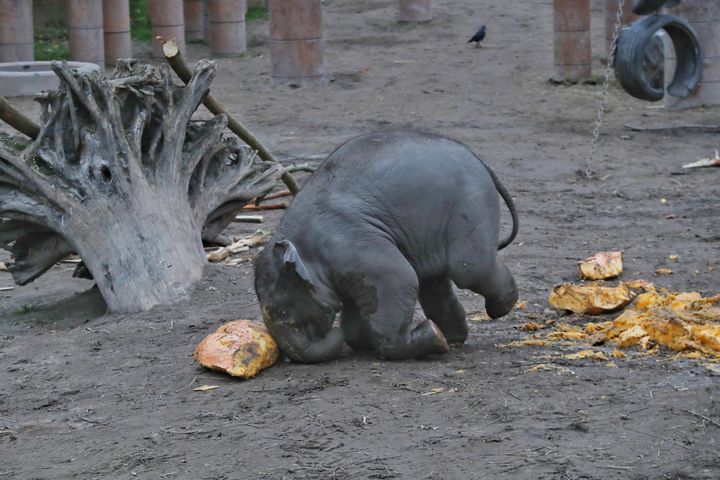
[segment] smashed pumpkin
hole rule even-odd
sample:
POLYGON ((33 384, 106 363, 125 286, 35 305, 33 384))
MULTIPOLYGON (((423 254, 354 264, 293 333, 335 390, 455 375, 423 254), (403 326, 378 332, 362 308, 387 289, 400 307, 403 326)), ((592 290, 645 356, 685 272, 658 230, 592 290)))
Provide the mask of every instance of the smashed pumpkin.
POLYGON ((611 251, 609 252, 600 252, 577 263, 581 280, 602 280, 617 277, 623 272, 622 251, 611 251))
POLYGON ((565 283, 553 288, 549 298, 550 305, 557 309, 566 310, 581 314, 595 315, 614 311, 624 307, 630 303, 635 296, 625 284, 621 283, 616 287, 608 287, 596 283, 584 285, 565 283))
POLYGON ((201 341, 193 354, 193 358, 206 368, 225 372, 233 376, 248 379, 253 377, 262 370, 270 367, 276 363, 279 357, 278 346, 264 325, 247 320, 236 320, 220 326, 217 331, 209 335, 201 341))

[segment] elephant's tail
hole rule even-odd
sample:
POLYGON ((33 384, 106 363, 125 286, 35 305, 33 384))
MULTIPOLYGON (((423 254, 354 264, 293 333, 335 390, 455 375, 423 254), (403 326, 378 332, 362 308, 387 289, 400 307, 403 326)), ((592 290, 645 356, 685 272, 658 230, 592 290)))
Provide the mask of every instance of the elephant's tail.
POLYGON ((510 245, 517 235, 519 227, 518 215, 514 203, 510 194, 505 186, 495 173, 481 158, 477 157, 480 162, 481 162, 488 172, 496 188, 506 204, 511 215, 512 221, 512 230, 509 236, 498 243, 498 251, 510 245))

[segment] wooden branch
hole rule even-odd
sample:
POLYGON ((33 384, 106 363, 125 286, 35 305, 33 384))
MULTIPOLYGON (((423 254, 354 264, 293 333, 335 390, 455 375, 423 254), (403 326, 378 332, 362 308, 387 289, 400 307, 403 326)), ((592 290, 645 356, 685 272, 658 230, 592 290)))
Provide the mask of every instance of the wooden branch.
POLYGON ((40 127, 35 123, 11 106, 4 97, 0 96, 0 119, 11 127, 33 139, 33 140, 37 138, 40 132, 40 127))
POLYGON ((271 200, 283 197, 292 195, 292 193, 288 190, 282 190, 282 191, 271 193, 262 197, 258 197, 256 200, 256 204, 269 200, 271 200))
POLYGON ((720 133, 720 125, 685 124, 673 125, 642 126, 626 124, 625 128, 638 132, 666 132, 676 130, 682 130, 695 131, 709 133, 720 133))
MULTIPOLYGON (((228 128, 237 135, 254 150, 258 152, 259 157, 264 161, 272 162, 276 162, 275 158, 249 130, 234 116, 228 111, 226 107, 211 94, 207 93, 203 100, 203 104, 207 107, 210 112, 216 115, 223 114, 228 118, 228 128)), ((156 38, 162 42, 164 55, 166 60, 181 80, 186 83, 192 78, 192 73, 186 63, 174 40, 167 40, 161 37, 156 38)), ((283 172, 281 178, 290 191, 295 194, 300 190, 292 175, 288 172, 283 172)))

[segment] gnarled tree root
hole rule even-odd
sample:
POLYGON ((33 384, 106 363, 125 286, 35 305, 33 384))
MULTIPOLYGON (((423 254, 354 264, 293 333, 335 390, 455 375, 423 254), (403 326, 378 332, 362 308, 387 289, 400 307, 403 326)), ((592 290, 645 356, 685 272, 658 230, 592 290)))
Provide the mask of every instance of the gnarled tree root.
POLYGON ((31 145, 19 154, 0 145, 0 247, 9 250, 14 261, 8 267, 18 285, 32 281, 72 251, 80 255, 112 312, 142 311, 161 304, 170 304, 186 297, 200 278, 206 259, 201 239, 217 236, 247 202, 270 191, 284 171, 280 164, 260 161, 253 151, 233 137, 222 137, 228 120, 223 114, 206 121, 191 121, 191 117, 208 91, 216 70, 215 62, 200 61, 184 88, 173 83, 170 70, 124 60, 107 79, 95 73, 77 74, 64 63, 54 63, 53 69, 62 82, 59 90, 36 96, 42 107, 41 129, 31 145))

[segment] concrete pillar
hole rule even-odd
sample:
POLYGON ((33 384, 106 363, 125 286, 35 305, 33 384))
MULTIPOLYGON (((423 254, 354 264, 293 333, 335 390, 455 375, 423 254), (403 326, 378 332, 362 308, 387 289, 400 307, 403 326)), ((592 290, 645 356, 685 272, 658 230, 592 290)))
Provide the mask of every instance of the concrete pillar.
POLYGON ((0 62, 30 61, 34 61, 33 32, 32 0, 0 0, 0 62))
MULTIPOLYGON (((703 58, 701 77, 697 89, 689 96, 685 98, 677 98, 666 94, 664 98, 665 106, 673 108, 689 108, 704 105, 720 105, 720 2, 703 0, 683 0, 679 5, 664 12, 687 19, 697 34, 703 58)), ((666 75, 666 82, 670 82, 672 78, 667 78, 674 73, 676 61, 674 49, 670 48, 666 51, 665 71, 666 75)))
POLYGON ((67 14, 67 21, 69 32, 69 40, 70 56, 72 60, 95 63, 104 68, 105 60, 103 18, 103 0, 66 0, 67 14))
POLYGON ((236 55, 246 51, 246 39, 245 16, 246 9, 245 0, 209 0, 210 16, 210 41, 211 53, 214 55, 236 55))
MULTIPOLYGON (((185 42, 184 9, 183 0, 149 0, 149 13, 151 24, 153 37, 161 36, 167 39, 176 39, 180 52, 185 53, 185 42)), ((162 48, 161 44, 153 39, 153 55, 159 58, 163 58, 162 48)))
MULTIPOLYGON (((619 0, 606 0, 605 7, 605 52, 609 55, 615 28, 619 0)), ((632 11, 632 0, 625 0, 623 6, 623 10, 621 18, 621 24, 626 25, 636 20, 637 16, 632 11)))
POLYGON ((204 40, 204 27, 203 23, 204 19, 204 9, 203 0, 184 0, 184 13, 185 33, 186 41, 195 40, 204 40))
POLYGON ((320 84, 324 82, 324 77, 322 25, 322 13, 321 0, 269 0, 270 24, 270 51, 273 82, 277 84, 289 83, 305 85, 320 84))
POLYGON ((404 22, 423 22, 430 21, 432 17, 431 10, 431 0, 399 0, 399 21, 404 22))
POLYGON ((554 79, 559 80, 567 80, 576 81, 588 78, 592 75, 591 60, 590 17, 590 0, 553 0, 554 10, 554 79))
POLYGON ((105 61, 108 65, 114 64, 119 58, 128 58, 132 57, 130 26, 129 0, 103 0, 103 13, 105 61))

